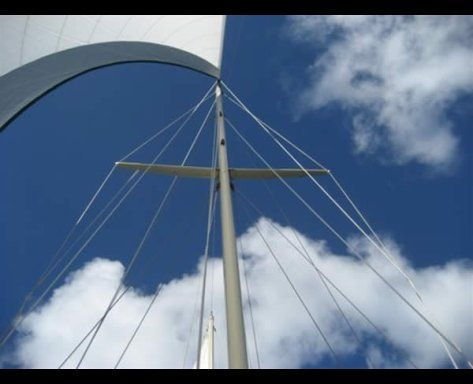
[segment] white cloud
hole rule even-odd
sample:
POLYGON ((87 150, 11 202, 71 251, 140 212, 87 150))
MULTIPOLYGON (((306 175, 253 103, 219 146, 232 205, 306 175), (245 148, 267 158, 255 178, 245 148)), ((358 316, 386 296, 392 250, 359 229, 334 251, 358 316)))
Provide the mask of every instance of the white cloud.
MULTIPOLYGON (((55 290, 52 298, 22 325, 15 352, 7 358, 24 367, 55 368, 100 317, 125 269, 119 262, 102 259, 95 259, 70 275, 65 284, 55 290)), ((253 225, 241 237, 244 247, 262 367, 297 367, 329 357, 328 350, 256 232, 253 225)), ((448 363, 436 335, 361 263, 349 255, 338 255, 331 253, 324 241, 311 239, 298 234, 322 271, 329 277, 403 348, 408 351, 413 361, 421 367, 436 367, 448 363)), ((201 262, 197 271, 167 283, 120 366, 125 367, 181 368, 202 270, 201 262)), ((388 246, 396 260, 406 268, 423 294, 426 304, 446 334, 459 344, 468 355, 473 355, 473 322, 472 291, 473 271, 471 265, 459 260, 440 266, 414 270, 402 255, 394 242, 389 241, 388 246)), ((316 274, 274 229, 268 219, 262 218, 258 222, 262 231, 338 354, 348 356, 361 353, 320 282, 316 274)), ((84 362, 83 367, 113 367, 127 341, 151 299, 151 295, 131 290, 109 315, 84 362)), ((376 339, 372 329, 337 295, 358 333, 363 335, 367 352, 376 366, 405 366, 405 362, 396 358, 396 353, 381 346, 376 339)), ((225 317, 224 313, 222 264, 220 259, 210 259, 214 269, 214 309, 216 324, 216 367, 226 367, 225 317)), ((377 254, 369 243, 354 237, 350 243, 373 264, 415 304, 415 299, 398 273, 377 254)), ((186 367, 191 367, 195 361, 196 331, 195 326, 186 362, 186 367)), ((247 322, 248 348, 252 366, 256 366, 250 326, 247 322)), ((290 238, 294 238, 292 229, 275 224, 290 238)), ((74 366, 81 353, 77 353, 67 366, 74 366)), ((248 304, 245 298, 245 315, 248 320, 248 304)))
POLYGON ((473 92, 473 17, 469 16, 294 16, 289 18, 290 34, 295 40, 318 46, 318 53, 308 71, 310 80, 298 101, 302 112, 323 107, 335 101, 353 114, 353 140, 356 153, 378 154, 389 155, 388 160, 398 164, 417 162, 437 171, 447 171, 457 158, 459 140, 454 131, 453 123, 448 117, 449 108, 460 96, 473 92))

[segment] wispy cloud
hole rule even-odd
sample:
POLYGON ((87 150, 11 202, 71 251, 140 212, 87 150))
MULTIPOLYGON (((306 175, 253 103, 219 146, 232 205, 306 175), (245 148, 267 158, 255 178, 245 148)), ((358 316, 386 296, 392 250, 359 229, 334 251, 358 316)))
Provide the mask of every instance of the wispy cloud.
MULTIPOLYGON (((13 353, 6 357, 11 361, 24 367, 56 368, 102 314, 125 269, 119 262, 103 259, 95 259, 70 275, 66 282, 56 290, 48 302, 24 322, 13 353)), ((329 357, 329 351, 262 242, 253 225, 242 235, 262 367, 299 367, 309 363, 317 363, 329 357)), ((310 239, 298 233, 316 263, 373 321, 384 329, 395 343, 406 350, 419 367, 438 367, 448 363, 445 354, 435 334, 361 263, 349 255, 337 255, 330 251, 324 241, 310 239)), ((201 262, 196 272, 176 279, 164 285, 162 292, 121 364, 121 367, 180 368, 183 364, 190 327, 194 324, 185 365, 192 368, 196 353, 196 319, 192 315, 199 288, 202 266, 201 262)), ((360 350, 315 273, 274 229, 268 219, 262 218, 257 223, 339 356, 368 355, 376 367, 393 366, 406 366, 406 362, 392 349, 383 346, 371 328, 340 296, 336 295, 358 333, 363 336, 364 346, 360 350)), ((392 240, 388 246, 395 258, 406 268, 423 294, 426 305, 444 332, 455 341, 471 356, 473 352, 473 323, 471 282, 473 278, 472 265, 458 259, 445 265, 413 270, 392 240)), ((151 295, 132 289, 111 312, 85 360, 83 367, 113 367, 133 330, 151 299, 151 295)), ((226 342, 222 266, 221 259, 211 259, 210 270, 214 268, 213 300, 216 323, 216 367, 226 367, 226 342)), ((400 275, 366 241, 353 237, 352 244, 415 304, 416 300, 400 275)), ((252 366, 255 367, 255 353, 253 347, 251 329, 247 322, 248 348, 252 366)), ((293 230, 275 223, 289 238, 293 238, 293 230)), ((67 367, 74 367, 84 346, 70 360, 67 367)), ((246 322, 249 321, 248 303, 243 285, 246 322)))
POLYGON ((473 91, 473 17, 469 16, 291 16, 288 21, 290 34, 296 41, 316 46, 313 63, 308 69, 309 82, 298 101, 302 112, 323 107, 331 103, 337 103, 353 115, 353 140, 355 152, 369 154, 382 154, 384 159, 396 164, 417 162, 437 171, 448 171, 455 162, 458 152, 459 140, 452 121, 448 116, 449 109, 458 98, 473 91))

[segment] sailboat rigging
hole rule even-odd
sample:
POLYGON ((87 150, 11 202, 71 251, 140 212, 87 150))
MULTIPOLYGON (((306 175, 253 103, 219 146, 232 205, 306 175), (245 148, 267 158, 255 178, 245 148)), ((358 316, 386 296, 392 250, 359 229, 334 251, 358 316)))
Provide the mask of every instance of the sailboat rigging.
MULTIPOLYGON (((245 268, 239 261, 239 254, 245 253, 237 243, 233 203, 238 198, 249 218, 251 209, 262 216, 256 205, 237 188, 239 180, 253 180, 258 183, 266 183, 267 178, 279 181, 297 200, 339 240, 409 308, 435 333, 454 367, 471 363, 463 351, 441 328, 424 307, 421 293, 412 280, 390 254, 388 249, 333 173, 281 133, 262 120, 234 93, 221 77, 221 67, 226 17, 218 15, 164 16, 41 16, 0 16, 3 29, 17 39, 0 38, 0 56, 10 55, 12 59, 3 62, 0 72, 0 133, 23 111, 44 95, 65 82, 91 70, 122 63, 145 61, 170 64, 188 69, 213 78, 214 83, 195 105, 116 162, 87 204, 44 272, 33 287, 12 323, 2 336, 0 347, 5 345, 26 318, 42 304, 73 263, 143 178, 147 174, 172 176, 172 180, 146 229, 144 236, 130 259, 120 283, 100 318, 57 368, 62 368, 81 347, 85 346, 75 367, 80 368, 109 314, 130 288, 123 283, 139 256, 175 185, 180 177, 209 180, 209 192, 202 286, 200 290, 198 336, 195 368, 214 369, 214 313, 211 309, 204 329, 207 269, 211 234, 218 200, 219 205, 224 281, 228 369, 249 369, 248 344, 249 337, 245 325, 242 286, 249 291, 245 268), (416 296, 418 302, 414 303, 355 249, 286 179, 301 178, 309 181, 399 273, 416 296), (275 168, 258 151, 224 112, 224 98, 228 100, 251 119, 262 132, 294 163, 292 168, 275 168), (180 164, 160 163, 161 157, 197 110, 210 100, 212 103, 180 164), (81 235, 71 243, 77 229, 114 173, 133 171, 127 180, 81 235), (211 120, 213 111, 215 124, 211 164, 207 167, 187 163, 207 122, 211 120), (248 150, 263 164, 264 168, 237 167, 228 160, 227 126, 238 137, 248 150), (149 163, 128 161, 131 156, 166 132, 173 132, 166 144, 149 163), (352 215, 319 181, 324 178, 331 180, 357 215, 352 215), (77 24, 87 22, 89 27, 87 37, 77 24), (314 167, 304 167, 300 155, 309 160, 314 167), (38 296, 34 297, 49 278, 53 279, 38 296), (79 244, 78 248, 67 261, 66 255, 79 244), (90 228, 92 232, 88 237, 84 236, 90 228)), ((408 354, 378 325, 318 266, 295 233, 292 240, 282 233, 287 241, 315 272, 356 342, 361 345, 361 337, 352 326, 349 316, 339 303, 341 298, 371 326, 385 342, 393 346, 413 367, 418 368, 408 354)), ((339 365, 337 351, 278 259, 275 251, 256 225, 257 231, 335 361, 339 365)), ((161 291, 160 284, 114 367, 118 367, 161 291)), ((250 299, 249 303, 257 366, 260 362, 250 299)), ((367 355, 369 365, 374 366, 367 355)))

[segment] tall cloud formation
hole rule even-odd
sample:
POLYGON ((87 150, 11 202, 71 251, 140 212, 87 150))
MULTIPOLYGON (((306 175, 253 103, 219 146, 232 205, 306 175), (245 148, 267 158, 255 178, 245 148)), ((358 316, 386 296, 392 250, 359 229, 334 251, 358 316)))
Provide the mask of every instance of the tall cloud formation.
POLYGON ((308 70, 310 79, 299 100, 303 112, 312 109, 319 109, 331 103, 338 103, 353 114, 353 143, 357 153, 390 155, 384 159, 397 164, 417 162, 437 171, 448 171, 457 157, 459 140, 455 134, 453 124, 447 113, 451 105, 462 96, 473 92, 473 16, 373 16, 294 16, 289 18, 290 35, 296 40, 318 47, 318 53, 308 70))
MULTIPOLYGON (((375 367, 403 367, 409 365, 394 349, 385 346, 373 330, 338 294, 334 293, 363 342, 363 348, 358 345, 327 294, 316 273, 276 230, 274 225, 296 244, 295 232, 318 267, 378 325, 385 331, 396 346, 408 352, 412 361, 419 367, 439 367, 448 365, 448 361, 435 333, 394 295, 364 264, 349 255, 339 255, 332 253, 323 240, 313 240, 266 218, 260 218, 257 224, 339 357, 368 356, 375 367)), ((261 366, 265 368, 295 368, 311 364, 323 364, 330 358, 329 351, 283 275, 253 225, 240 237, 243 247, 261 366)), ((56 368, 103 313, 124 271, 123 264, 98 257, 71 274, 65 283, 55 290, 48 302, 23 322, 13 353, 6 357, 11 363, 30 368, 56 368)), ((196 357, 197 314, 195 310, 200 287, 203 264, 201 260, 195 273, 184 275, 165 284, 158 298, 122 362, 119 368, 192 368, 196 357)), ((450 262, 445 265, 419 269, 412 268, 392 241, 387 241, 391 254, 408 271, 422 293, 429 313, 451 339, 457 342, 467 355, 473 356, 472 265, 460 260, 450 262)), ((132 288, 110 313, 83 363, 84 368, 112 368, 153 296, 132 288)), ((207 303, 212 299, 216 323, 216 367, 226 367, 226 346, 222 264, 221 259, 210 259, 208 280, 214 294, 208 294, 207 303)), ((360 238, 351 238, 351 244, 390 281, 415 304, 416 300, 399 273, 382 259, 369 243, 360 238)), ((245 315, 249 355, 252 367, 256 367, 256 358, 251 329, 247 294, 242 276, 245 315)), ((82 346, 65 366, 74 368, 85 346, 82 346)))

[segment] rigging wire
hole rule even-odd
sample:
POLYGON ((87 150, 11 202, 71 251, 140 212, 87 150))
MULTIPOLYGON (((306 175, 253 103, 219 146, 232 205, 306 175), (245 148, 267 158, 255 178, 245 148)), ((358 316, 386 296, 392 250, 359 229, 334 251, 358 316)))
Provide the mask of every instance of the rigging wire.
MULTIPOLYGON (((108 311, 108 309, 115 299, 115 298, 122 287, 124 279, 127 277, 128 273, 139 255, 141 251, 142 247, 148 236, 154 223, 159 216, 165 203, 167 200, 177 180, 175 176, 167 190, 165 195, 147 229, 143 238, 133 256, 121 280, 119 285, 112 298, 105 312, 106 314, 108 311)), ((103 317, 96 329, 77 365, 76 368, 79 368, 83 360, 102 325, 106 317, 103 317)))
POLYGON ((107 182, 116 168, 117 166, 115 163, 99 187, 93 196, 90 200, 80 216, 77 220, 75 224, 74 229, 82 220, 82 219, 88 211, 90 207, 93 203, 97 197, 98 195, 102 190, 104 186, 107 182))
MULTIPOLYGON (((320 281, 343 319, 358 345, 361 347, 363 346, 362 340, 357 333, 343 310, 337 300, 332 291, 325 280, 321 274, 317 271, 318 276, 320 281)), ((263 181, 266 188, 273 200, 278 209, 284 218, 287 224, 298 243, 305 254, 309 263, 314 264, 313 259, 310 255, 306 247, 303 243, 296 231, 292 225, 287 214, 282 206, 278 201, 269 187, 268 183, 264 179, 263 181)), ((370 368, 375 366, 372 361, 367 353, 365 353, 365 357, 370 368)))
POLYGON ((112 197, 106 205, 96 216, 82 232, 66 250, 62 256, 57 260, 55 264, 45 277, 47 277, 56 267, 73 248, 84 236, 89 230, 103 215, 107 210, 110 205, 119 197, 121 193, 126 187, 135 177, 139 171, 135 171, 112 197))
MULTIPOLYGON (((212 162, 215 173, 217 165, 217 142, 218 138, 217 131, 217 118, 214 123, 214 139, 213 143, 212 162)), ((213 311, 214 287, 214 271, 215 263, 211 263, 211 285, 210 309, 212 313, 213 311)), ((211 240, 212 244, 211 255, 215 256, 215 239, 216 221, 214 220, 212 229, 211 234, 211 240)))
MULTIPOLYGON (((184 355, 183 360, 182 367, 184 370, 186 364, 190 341, 192 335, 192 331, 194 328, 194 319, 198 321, 198 314, 197 310, 199 301, 198 299, 200 290, 198 284, 197 288, 194 301, 194 305, 188 334, 184 351, 184 355)), ((213 243, 212 246, 212 254, 214 254, 215 236, 214 237, 215 229, 215 224, 217 222, 213 219, 213 228, 211 234, 213 243)), ((211 275, 212 277, 212 287, 211 292, 212 290, 211 303, 211 311, 213 311, 213 263, 212 265, 211 275)), ((202 281, 204 277, 202 273, 202 281)))
POLYGON ((82 246, 72 257, 66 265, 46 289, 41 296, 37 299, 30 312, 34 310, 39 304, 46 295, 52 288, 55 284, 67 270, 69 267, 77 258, 99 231, 106 223, 116 210, 120 207, 122 203, 126 198, 134 189, 147 173, 151 167, 161 156, 178 135, 188 120, 186 120, 173 135, 169 141, 161 150, 156 156, 153 160, 133 184, 130 188, 126 193, 119 201, 112 210, 105 218, 96 229, 88 238, 82 246))
POLYGON ((248 303, 250 314, 251 325, 252 327, 253 341, 257 363, 258 369, 261 369, 261 365, 260 361, 259 350, 257 341, 256 330, 255 322, 253 312, 253 306, 251 298, 251 294, 248 282, 246 264, 243 258, 243 248, 242 243, 240 238, 240 247, 242 256, 241 259, 243 268, 243 272, 248 303))
MULTIPOLYGON (((127 268, 126 269, 118 287, 112 299, 109 304, 109 306, 112 304, 122 286, 124 281, 140 253, 142 248, 148 237, 167 200, 178 178, 176 175, 172 181, 166 193, 157 210, 150 223, 127 268)), ((202 131, 215 104, 215 100, 208 111, 204 119, 204 120, 194 138, 180 166, 184 166, 190 155, 202 131)), ((100 322, 79 361, 76 368, 79 368, 92 344, 105 319, 100 322)), ((151 163, 147 168, 147 170, 152 167, 151 163)))
MULTIPOLYGON (((210 240, 210 234, 214 218, 217 194, 212 192, 209 197, 209 207, 207 228, 206 243, 204 253, 204 263, 202 284, 201 293, 201 301, 199 321, 199 327, 197 349, 197 369, 200 369, 201 349, 202 338, 203 322, 204 311, 205 305, 206 281, 207 274, 208 256, 208 251, 210 240)), ((214 191, 214 189, 211 190, 214 191)))
MULTIPOLYGON (((202 101, 200 101, 195 105, 187 110, 164 127, 140 144, 127 154, 117 162, 121 162, 125 160, 159 136, 168 130, 178 122, 191 113, 195 112, 195 107, 200 104, 201 104, 207 100, 212 96, 211 91, 216 83, 214 83, 205 94, 202 101)), ((117 166, 115 163, 112 168, 100 186, 87 205, 80 216, 76 223, 76 225, 80 223, 82 219, 88 211, 102 189, 106 183, 117 166)))
MULTIPOLYGON (((197 320, 198 318, 198 310, 197 312, 199 300, 198 299, 200 290, 198 284, 197 288, 194 303, 193 313, 191 319, 191 323, 189 329, 188 335, 185 348, 184 353, 182 368, 184 369, 186 364, 188 351, 191 337, 193 328, 194 328, 194 319, 197 320)), ((202 281, 204 277, 202 273, 202 281)))
MULTIPOLYGON (((304 260, 310 264, 313 269, 317 272, 321 279, 327 282, 351 305, 373 328, 385 341, 399 351, 414 368, 418 368, 411 360, 407 352, 390 340, 388 335, 377 326, 373 322, 352 300, 348 298, 334 282, 327 276, 321 270, 310 257, 305 255, 274 223, 270 220, 269 222, 272 228, 276 230, 292 247, 304 260)), ((242 199, 258 214, 264 217, 264 213, 253 203, 249 199, 245 194, 239 190, 237 192, 242 199)), ((367 362, 371 363, 369 358, 367 362)))
MULTIPOLYGON (((18 319, 10 328, 8 333, 3 337, 0 343, 0 349, 4 345, 9 338, 22 323, 25 318, 36 309, 46 295, 52 288, 56 281, 64 274, 67 269, 67 265, 56 279, 49 286, 36 301, 36 302, 29 307, 25 314, 22 314, 26 303, 26 299, 16 318, 18 319)), ((42 278, 43 282, 69 252, 72 248, 83 236, 100 217, 106 210, 111 203, 116 200, 116 199, 127 185, 133 179, 134 175, 132 175, 113 197, 107 205, 96 217, 75 241, 68 248, 64 254, 56 260, 52 268, 43 273, 42 278)), ((30 291, 28 300, 31 300, 34 290, 42 284, 38 281, 31 291, 30 291)))
POLYGON ((195 105, 191 108, 175 119, 161 130, 156 133, 135 148, 119 160, 120 163, 125 160, 152 141, 153 140, 166 131, 172 126, 189 114, 193 114, 198 108, 201 105, 210 98, 214 95, 210 92, 215 88, 216 82, 212 84, 212 85, 201 100, 195 105))
MULTIPOLYGON (((370 231, 379 244, 385 251, 387 253, 389 252, 387 248, 374 230, 360 210, 349 196, 345 190, 338 181, 335 177, 331 171, 328 174, 330 178, 331 178, 355 211, 360 217, 364 223, 370 231)), ((255 115, 250 115, 258 124, 262 124, 270 131, 275 134, 288 144, 315 164, 321 168, 328 169, 322 163, 316 160, 292 142, 255 115)), ((243 104, 226 95, 229 100, 236 105, 241 109, 246 112, 247 112, 243 104)), ((387 259, 398 269, 401 267, 395 265, 394 260, 387 259)), ((404 272, 400 271, 404 277, 406 277, 404 272)))
POLYGON ((409 277, 397 264, 393 262, 391 258, 380 245, 375 242, 366 232, 326 190, 302 165, 277 138, 275 138, 267 128, 265 124, 261 123, 261 120, 254 115, 229 88, 225 86, 226 88, 242 107, 275 142, 307 176, 330 200, 344 215, 382 254, 389 260, 390 260, 392 265, 402 274, 414 290, 418 297, 420 295, 409 277))
MULTIPOLYGON (((53 256, 43 272, 36 281, 33 286, 30 290, 25 297, 22 304, 17 312, 14 317, 17 321, 12 322, 6 332, 4 332, 1 338, 0 347, 6 342, 9 337, 14 331, 18 325, 14 326, 16 322, 23 317, 24 310, 27 305, 27 303, 31 301, 36 290, 43 282, 61 260, 63 256, 59 257, 62 250, 77 228, 78 221, 70 230, 65 239, 60 246, 53 256)), ((113 167, 112 169, 104 181, 99 189, 101 189, 110 176, 113 170, 113 167)))
POLYGON ((102 316, 79 342, 58 367, 58 369, 61 369, 73 355, 80 347, 90 335, 96 328, 99 324, 101 320, 105 318, 105 317, 115 306, 123 297, 126 293, 131 287, 132 286, 127 286, 109 308, 106 314, 102 315, 102 316))
MULTIPOLYGON (((428 309, 419 291, 410 277, 404 272, 399 264, 392 257, 388 249, 369 223, 361 211, 356 205, 342 186, 333 174, 332 172, 329 172, 329 176, 355 211, 377 241, 385 253, 383 255, 402 275, 406 280, 413 290, 421 304, 425 312, 428 313, 433 322, 438 323, 435 317, 431 312, 429 313, 428 309)), ((270 131, 278 136, 283 140, 318 166, 327 169, 323 165, 293 143, 266 123, 255 116, 252 117, 260 124, 264 125, 270 131)), ((444 340, 438 335, 437 336, 443 347, 454 368, 459 369, 458 365, 444 340)), ((473 368, 472 364, 468 361, 468 365, 473 368)), ((237 104, 240 108, 244 110, 241 106, 237 104)), ((230 100, 236 104, 231 98, 230 100)))
MULTIPOLYGON (((216 83, 215 81, 199 102, 192 108, 188 117, 171 138, 168 143, 157 155, 139 178, 126 194, 113 209, 111 213, 107 216, 96 231, 89 238, 86 243, 72 258, 73 259, 59 274, 56 278, 46 289, 40 297, 29 309, 26 314, 22 314, 27 301, 31 300, 34 291, 43 283, 45 279, 52 271, 58 263, 53 261, 64 247, 71 236, 75 231, 78 225, 85 213, 84 212, 89 209, 99 192, 103 187, 115 168, 114 166, 87 206, 85 211, 81 214, 80 218, 72 228, 64 241, 53 257, 53 259, 50 264, 54 263, 54 267, 46 269, 34 285, 32 289, 27 295, 20 309, 16 314, 8 330, 4 334, 0 342, 0 348, 2 348, 11 336, 29 314, 33 312, 60 277, 64 274, 71 263, 78 257, 80 253, 111 216, 129 194, 141 180, 151 167, 152 164, 159 158, 197 110, 211 96, 210 92, 214 89, 216 83)), ((169 128, 174 124, 185 116, 189 114, 189 110, 184 113, 170 124, 122 158, 122 160, 127 158, 169 128)))
MULTIPOLYGON (((183 362, 182 367, 184 370, 186 364, 189 346, 193 328, 194 328, 194 320, 198 320, 198 307, 199 299, 198 301, 200 290, 198 284, 194 301, 193 315, 192 313, 191 321, 187 338, 186 345, 184 352, 183 362)), ((202 273, 202 282, 204 277, 202 273)))
MULTIPOLYGON (((75 352, 84 342, 87 338, 94 330, 99 323, 100 318, 95 324, 74 348, 72 351, 61 364, 58 368, 59 370, 70 358, 75 352)), ((151 269, 151 262, 155 262, 157 259, 156 255, 152 258, 147 260, 145 264, 141 266, 139 274, 139 280, 142 278, 145 272, 151 269)), ((120 301, 124 294, 124 291, 113 305, 111 309, 120 301)), ((177 232, 173 230, 173 238, 177 237, 177 232)), ((191 224, 191 221, 186 221, 188 228, 191 224)), ((128 291, 131 286, 127 286, 125 290, 128 291)), ((165 239, 169 239, 168 237, 165 239)), ((197 295, 196 298, 197 301, 197 295)))
POLYGON ((42 283, 46 277, 47 273, 55 261, 67 242, 72 235, 75 229, 75 225, 69 232, 65 239, 61 245, 53 256, 45 270, 40 276, 26 295, 20 307, 7 327, 2 333, 2 335, 0 338, 0 349, 3 345, 18 326, 20 324, 17 324, 21 319, 28 303, 32 300, 34 292, 42 283))
MULTIPOLYGON (((230 92, 237 102, 230 98, 229 99, 252 117, 258 124, 278 145, 299 167, 303 171, 352 223, 381 253, 401 274, 406 280, 411 287, 426 313, 433 319, 432 324, 437 323, 433 315, 428 310, 417 288, 411 279, 394 260, 385 246, 359 209, 356 206, 352 200, 333 175, 329 173, 332 179, 355 210, 362 219, 378 242, 378 244, 369 236, 325 189, 316 180, 300 163, 281 143, 281 142, 270 133, 273 132, 319 166, 325 167, 307 154, 256 116, 252 113, 234 93, 224 84, 225 88, 230 92)), ((458 366, 447 345, 439 334, 438 337, 454 368, 458 370, 458 366)), ((454 349, 464 357, 458 345, 454 349)), ((473 368, 472 363, 465 357, 470 368, 473 368)))
POLYGON ((146 310, 135 329, 122 352, 117 362, 114 367, 114 369, 117 369, 118 365, 119 365, 130 346, 139 330, 141 327, 145 319, 152 307, 158 296, 161 291, 163 285, 159 284, 154 294, 152 299, 149 304, 146 310))
POLYGON ((204 265, 201 295, 201 301, 198 332, 197 353, 197 369, 200 369, 201 349, 203 325, 203 320, 205 304, 206 283, 210 236, 215 213, 216 199, 217 197, 215 185, 216 179, 216 164, 217 160, 216 151, 217 122, 215 120, 213 136, 214 134, 211 164, 212 173, 214 177, 210 177, 209 186, 209 192, 208 213, 207 226, 206 241, 204 251, 204 265))
POLYGON ((278 178, 297 198, 301 203, 329 229, 348 249, 374 273, 408 306, 427 324, 467 361, 469 363, 468 359, 458 346, 446 336, 419 310, 408 300, 390 283, 364 258, 332 227, 308 204, 306 200, 301 197, 270 165, 243 136, 233 125, 227 118, 226 120, 230 126, 252 151, 278 178))
MULTIPOLYGON (((240 250, 240 258, 243 272, 248 304, 250 314, 250 318, 252 330, 253 340, 258 369, 261 369, 260 359, 258 346, 256 334, 256 330, 254 318, 253 313, 253 308, 247 274, 246 263, 244 257, 244 249, 242 240, 240 235, 238 238, 238 242, 240 250)), ((239 219, 238 210, 237 208, 236 214, 237 226, 239 219)))
MULTIPOLYGON (((142 143, 136 147, 126 155, 119 160, 120 162, 125 160, 156 138, 162 134, 169 129, 179 121, 190 113, 194 113, 198 105, 203 103, 207 100, 212 96, 210 92, 215 85, 215 83, 206 93, 203 98, 194 106, 186 111, 163 128, 142 143)), ((77 221, 76 224, 71 231, 69 236, 66 239, 60 249, 57 253, 59 253, 65 244, 75 228, 82 220, 86 213, 87 213, 91 206, 117 166, 115 163, 111 170, 89 202, 77 221)), ((127 183, 135 176, 136 172, 132 176, 127 183)), ((51 271, 47 273, 48 276, 51 271)))
MULTIPOLYGON (((373 235, 387 254, 389 252, 383 241, 381 240, 377 234, 372 228, 362 213, 355 204, 335 177, 331 172, 329 175, 334 182, 361 218, 365 224, 370 230, 373 235)), ((413 287, 417 294, 416 295, 418 299, 421 303, 424 310, 434 322, 438 324, 438 321, 434 315, 428 309, 420 293, 412 280, 411 281, 411 287, 413 287)), ((460 369, 457 363, 444 340, 437 334, 437 337, 442 345, 454 369, 460 369)), ((393 258, 392 260, 387 260, 390 262, 396 264, 393 258)), ((469 361, 470 368, 473 368, 473 367, 469 361)), ((402 267, 398 266, 399 270, 402 267)))
MULTIPOLYGON (((310 160, 320 167, 325 168, 322 164, 314 159, 281 134, 272 128, 266 123, 253 114, 227 87, 227 88, 237 100, 236 101, 227 96, 230 100, 241 109, 249 114, 263 129, 283 150, 312 180, 355 226, 381 253, 386 258, 390 264, 396 268, 406 280, 414 292, 421 304, 426 314, 428 313, 431 319, 432 323, 438 323, 432 313, 428 311, 420 293, 412 280, 395 261, 390 254, 387 248, 370 225, 365 217, 346 192, 332 173, 329 171, 329 176, 342 193, 347 200, 378 242, 378 246, 371 237, 362 230, 358 225, 313 177, 307 171, 293 156, 270 132, 274 133, 310 160)), ((444 340, 438 334, 437 336, 443 347, 454 368, 459 369, 457 364, 444 340)), ((472 362, 467 361, 468 365, 473 368, 472 362)))
MULTIPOLYGON (((254 225, 260 237, 263 241, 271 255, 277 264, 280 270, 283 274, 290 285, 293 291, 309 316, 312 322, 321 336, 323 340, 327 346, 335 362, 339 363, 338 355, 337 355, 320 326, 314 317, 291 280, 288 275, 284 268, 275 254, 273 250, 264 236, 261 231, 257 223, 254 224, 254 225)), ((244 205, 244 210, 246 214, 249 221, 251 221, 250 215, 246 207, 244 205)))
MULTIPOLYGON (((260 180, 263 182, 268 193, 284 219, 306 256, 307 261, 313 264, 313 261, 307 250, 293 226, 286 212, 277 199, 266 180, 260 180)), ((321 274, 317 271, 318 277, 338 311, 344 320, 353 337, 361 348, 363 344, 362 339, 359 337, 354 328, 329 287, 321 274)), ((241 191, 236 191, 241 194, 252 206, 255 211, 264 217, 263 213, 259 210, 245 197, 241 191)), ((369 357, 370 356, 365 352, 368 367, 370 368, 374 367, 374 365, 369 357)), ((254 159, 250 156, 249 156, 252 160, 253 164, 256 165, 254 159)), ((249 153, 248 147, 245 147, 246 152, 249 153)), ((326 167, 320 166, 322 168, 326 167)))
MULTIPOLYGON (((197 288, 194 304, 193 314, 191 318, 191 323, 188 334, 184 355, 182 368, 184 369, 186 364, 188 351, 191 337, 194 326, 194 320, 200 320, 200 315, 198 312, 198 302, 199 302, 198 298, 200 290, 197 288)), ((214 284, 214 262, 211 265, 211 289, 210 308, 212 314, 213 312, 213 306, 214 284)), ((213 227, 211 233, 212 241, 212 255, 214 255, 215 245, 215 227, 217 221, 213 220, 213 227)), ((204 274, 202 274, 202 281, 201 285, 205 287, 204 280, 204 274)), ((201 340, 201 337, 197 338, 201 340)))
MULTIPOLYGON (((211 262, 211 275, 210 304, 210 309, 212 313, 214 308, 213 304, 214 300, 214 276, 215 262, 211 262)), ((215 241, 216 235, 215 237, 216 226, 216 222, 214 219, 213 226, 211 236, 211 241, 212 245, 211 252, 211 256, 215 257, 215 241)))
MULTIPOLYGON (((111 203, 118 197, 123 190, 134 177, 138 171, 135 171, 132 175, 112 198, 107 205, 96 217, 75 241, 69 247, 63 255, 57 259, 52 268, 47 271, 42 275, 41 279, 44 281, 47 277, 61 261, 69 252, 72 248, 85 234, 89 229, 106 210, 111 203)), ((18 315, 20 320, 21 320, 31 313, 36 307, 34 306, 30 307, 27 311, 27 315, 22 315, 26 303, 26 299, 18 315)), ((8 339, 15 330, 20 324, 18 323, 11 326, 8 334, 2 338, 2 343, 8 339)), ((36 287, 38 287, 42 282, 38 280, 37 284, 33 288, 29 293, 28 300, 31 300, 32 295, 36 287)), ((72 234, 72 231, 69 233, 72 234)))

